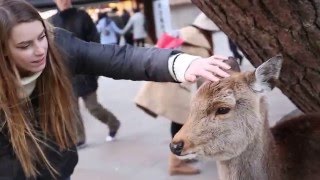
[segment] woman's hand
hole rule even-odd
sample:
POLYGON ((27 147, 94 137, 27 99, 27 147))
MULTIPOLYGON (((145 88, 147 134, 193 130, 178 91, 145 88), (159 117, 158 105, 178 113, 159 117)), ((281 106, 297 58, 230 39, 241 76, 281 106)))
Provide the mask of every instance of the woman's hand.
POLYGON ((219 79, 230 76, 229 74, 224 71, 231 68, 228 64, 227 64, 222 61, 229 59, 226 57, 221 56, 217 55, 215 55, 208 58, 200 58, 193 61, 187 69, 185 73, 185 79, 190 82, 195 82, 197 79, 197 77, 202 77, 211 81, 219 81, 219 79))

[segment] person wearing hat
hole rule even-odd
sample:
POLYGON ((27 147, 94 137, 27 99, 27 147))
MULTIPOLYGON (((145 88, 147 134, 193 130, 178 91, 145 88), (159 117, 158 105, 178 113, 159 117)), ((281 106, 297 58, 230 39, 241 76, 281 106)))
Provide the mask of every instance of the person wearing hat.
MULTIPOLYGON (((171 132, 172 138, 179 131, 187 118, 189 112, 191 96, 196 91, 196 84, 184 84, 166 83, 146 82, 139 91, 135 99, 136 105, 153 117, 162 116, 172 121, 171 126, 171 132)), ((208 18, 202 13, 200 13, 191 25, 182 28, 178 30, 179 37, 184 41, 178 49, 182 51, 194 55, 204 57, 210 57, 213 53, 213 45, 212 36, 213 32, 219 30, 217 26, 208 18)), ((174 155, 170 153, 169 164, 169 175, 191 175, 200 173, 199 169, 193 167, 185 161, 179 159, 174 155)))

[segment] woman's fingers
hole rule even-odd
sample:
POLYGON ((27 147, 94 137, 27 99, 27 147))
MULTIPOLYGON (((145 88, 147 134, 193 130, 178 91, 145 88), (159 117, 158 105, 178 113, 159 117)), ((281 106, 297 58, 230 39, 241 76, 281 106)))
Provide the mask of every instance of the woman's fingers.
POLYGON ((202 77, 211 81, 219 81, 221 77, 222 78, 228 77, 230 76, 227 72, 223 71, 226 69, 230 69, 231 67, 227 64, 223 62, 223 60, 227 60, 227 58, 223 56, 216 55, 208 58, 200 58, 196 60, 193 61, 188 68, 185 73, 185 79, 190 82, 194 82, 195 81, 197 77, 202 77))
POLYGON ((229 77, 230 75, 224 71, 219 68, 220 67, 213 65, 209 65, 211 66, 206 67, 206 70, 212 73, 221 77, 229 77))
POLYGON ((212 58, 213 59, 208 62, 211 64, 216 65, 224 69, 230 69, 231 67, 231 66, 224 62, 223 61, 223 60, 212 58))
POLYGON ((219 60, 228 60, 228 57, 227 57, 220 55, 214 55, 209 58, 213 58, 219 60))
POLYGON ((196 81, 198 77, 202 77, 208 80, 213 81, 219 81, 219 78, 214 75, 213 73, 208 71, 204 69, 196 71, 194 74, 187 74, 185 75, 185 79, 189 82, 194 82, 196 81))
POLYGON ((218 81, 221 80, 212 73, 208 71, 203 71, 199 73, 199 75, 211 81, 218 81))

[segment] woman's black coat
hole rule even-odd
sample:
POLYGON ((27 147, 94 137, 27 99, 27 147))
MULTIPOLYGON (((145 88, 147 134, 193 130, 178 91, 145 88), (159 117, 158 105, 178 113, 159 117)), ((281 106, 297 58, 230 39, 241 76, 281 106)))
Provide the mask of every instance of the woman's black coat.
MULTIPOLYGON (((93 21, 89 15, 84 10, 73 7, 71 7, 57 13, 49 18, 49 21, 56 27, 62 28, 67 30, 73 33, 77 37, 87 42, 100 42, 100 36, 93 21)), ((76 97, 82 97, 87 96, 94 92, 98 89, 98 76, 85 75, 82 74, 78 75, 74 75, 72 78, 72 83, 76 97)))

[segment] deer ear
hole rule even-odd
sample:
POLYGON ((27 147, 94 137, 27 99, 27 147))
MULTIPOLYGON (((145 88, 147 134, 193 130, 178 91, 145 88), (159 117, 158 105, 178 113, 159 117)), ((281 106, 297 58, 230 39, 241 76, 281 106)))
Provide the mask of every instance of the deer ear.
POLYGON ((253 91, 261 93, 263 92, 270 91, 275 87, 275 80, 279 78, 281 68, 283 60, 282 55, 278 55, 274 57, 273 57, 262 64, 255 70, 254 75, 254 79, 250 85, 253 91))

